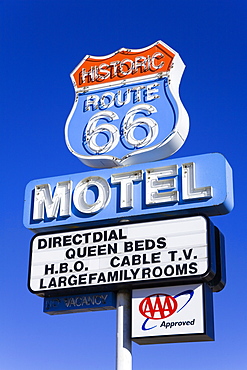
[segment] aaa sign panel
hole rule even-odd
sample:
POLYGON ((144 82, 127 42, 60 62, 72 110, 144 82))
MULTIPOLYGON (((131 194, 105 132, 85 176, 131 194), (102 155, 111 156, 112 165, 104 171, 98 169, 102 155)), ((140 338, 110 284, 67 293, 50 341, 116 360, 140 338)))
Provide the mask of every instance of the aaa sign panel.
POLYGON ((34 293, 41 295, 63 293, 73 292, 71 293, 115 290, 127 285, 128 287, 137 286, 145 287, 156 283, 165 284, 175 281, 211 281, 215 275, 214 227, 209 220, 202 216, 195 216, 150 222, 92 229, 82 229, 50 234, 36 234, 31 243, 29 282, 29 289, 34 293))
POLYGON ((139 344, 151 344, 179 342, 202 341, 214 340, 213 310, 212 293, 206 284, 194 284, 192 285, 186 285, 134 290, 132 294, 132 340, 139 344))

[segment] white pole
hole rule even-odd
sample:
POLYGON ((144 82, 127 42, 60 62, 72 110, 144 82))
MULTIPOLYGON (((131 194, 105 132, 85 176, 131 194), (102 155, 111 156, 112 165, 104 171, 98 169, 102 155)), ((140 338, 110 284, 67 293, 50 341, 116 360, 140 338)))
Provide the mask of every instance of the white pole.
POLYGON ((116 370, 132 370, 132 352, 131 329, 131 293, 127 291, 119 291, 117 294, 117 335, 116 342, 117 340, 116 347, 116 370))

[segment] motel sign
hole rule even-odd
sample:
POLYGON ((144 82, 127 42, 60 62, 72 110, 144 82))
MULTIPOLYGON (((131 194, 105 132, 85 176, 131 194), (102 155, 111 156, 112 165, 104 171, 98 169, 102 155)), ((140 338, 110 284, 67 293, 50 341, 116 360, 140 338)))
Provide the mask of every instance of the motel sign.
POLYGON ((70 75, 75 91, 74 103, 65 125, 65 141, 69 151, 84 164, 95 169, 85 172, 33 180, 28 183, 25 193, 24 226, 36 233, 31 240, 28 285, 31 292, 44 298, 44 312, 52 315, 92 311, 117 309, 118 321, 117 352, 117 368, 131 369, 131 340, 141 344, 166 343, 214 340, 213 305, 213 292, 220 292, 225 287, 225 269, 224 236, 208 217, 230 213, 233 207, 232 169, 224 156, 218 153, 211 153, 181 158, 166 159, 179 150, 187 138, 189 127, 189 116, 179 96, 179 86, 185 66, 179 54, 161 40, 149 46, 136 50, 123 48, 109 55, 98 57, 86 55, 70 75), (132 323, 130 319, 130 299, 132 299, 132 323))

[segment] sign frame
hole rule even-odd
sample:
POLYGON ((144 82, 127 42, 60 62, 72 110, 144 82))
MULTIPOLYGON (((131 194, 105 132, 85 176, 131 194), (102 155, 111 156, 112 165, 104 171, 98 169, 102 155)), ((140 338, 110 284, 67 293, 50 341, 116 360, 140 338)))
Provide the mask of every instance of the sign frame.
POLYGON ((195 156, 171 159, 157 162, 135 165, 128 168, 122 168, 101 170, 65 175, 30 181, 26 188, 25 194, 24 217, 24 225, 29 229, 35 232, 39 232, 51 230, 61 230, 71 227, 84 227, 112 225, 127 219, 131 222, 153 219, 167 218, 175 216, 194 214, 204 214, 208 216, 228 213, 232 210, 234 202, 233 195, 232 170, 224 156, 218 153, 212 153, 195 156), (88 192, 86 185, 90 188, 90 184, 97 185, 99 190, 105 195, 105 199, 96 199, 103 202, 100 210, 93 206, 88 210, 78 210, 81 206, 78 199, 84 187, 84 192, 88 192), (199 191, 199 195, 193 194, 190 199, 184 198, 183 191, 188 181, 192 188, 199 191), (131 200, 125 207, 121 203, 121 199, 127 196, 127 184, 130 190, 131 200), (57 210, 57 214, 47 215, 49 207, 57 210), (157 194, 157 199, 148 200, 152 191, 157 194), (175 194, 179 200, 169 199, 169 194, 175 194), (186 165, 189 175, 187 181, 185 175, 186 165), (210 195, 205 194, 211 187, 212 191, 210 195), (38 209, 38 215, 34 216, 34 209, 38 209), (160 199, 161 192, 167 199, 160 199), (43 208, 43 215, 38 208, 43 208), (151 184, 147 178, 151 176, 151 184), (171 174, 174 170, 178 175, 171 174), (62 192, 67 192, 66 198, 62 192), (157 185, 151 185, 156 181, 157 185))
MULTIPOLYGON (((188 342, 209 341, 214 341, 214 326, 213 303, 213 293, 210 289, 206 283, 197 285, 202 285, 198 288, 202 289, 201 302, 201 306, 202 322, 203 330, 182 334, 159 335, 149 336, 148 334, 150 329, 143 332, 148 335, 138 336, 133 333, 135 330, 132 325, 132 335, 132 340, 138 344, 142 345, 153 344, 176 343, 188 342)), ((170 289, 179 288, 186 290, 191 285, 183 285, 175 287, 171 286, 170 285, 170 289)), ((132 323, 135 321, 133 299, 134 291, 132 297, 132 323)), ((149 290, 154 292, 158 288, 153 288, 149 290)), ((173 316, 169 316, 168 320, 174 317, 173 316)), ((165 324, 166 319, 162 322, 165 324)), ((139 290, 140 293, 143 290, 139 290)), ((184 321, 180 321, 179 324, 184 321)), ((153 322, 157 320, 153 320, 153 322)))
MULTIPOLYGON (((217 272, 216 265, 216 251, 217 247, 215 244, 215 227, 209 218, 204 215, 199 215, 195 216, 191 215, 190 216, 176 217, 145 222, 145 224, 150 224, 162 221, 167 222, 172 220, 193 219, 191 218, 201 217, 206 220, 207 232, 208 268, 203 274, 157 279, 118 282, 109 284, 95 285, 89 285, 82 287, 74 287, 44 290, 46 289, 33 290, 31 286, 32 270, 32 246, 35 239, 44 236, 54 236, 58 234, 65 234, 71 232, 77 232, 88 230, 84 228, 78 229, 69 229, 63 232, 59 231, 54 232, 40 233, 36 234, 32 239, 30 245, 30 251, 28 279, 28 289, 34 294, 44 297, 60 296, 91 293, 109 291, 115 292, 121 289, 129 289, 127 290, 157 286, 180 285, 181 281, 185 284, 201 282, 209 282, 213 280, 217 272)), ((139 222, 135 223, 129 223, 121 225, 114 225, 118 228, 128 226, 143 225, 143 222, 139 222)), ((94 227, 89 229, 92 231, 96 231, 100 229, 104 230, 105 228, 94 227)))
POLYGON ((179 54, 160 40, 142 49, 130 49, 122 48, 111 54, 99 57, 87 55, 71 73, 71 77, 75 90, 76 95, 73 107, 66 122, 65 129, 65 139, 68 149, 81 161, 88 166, 96 168, 109 168, 130 165, 167 158, 176 152, 184 143, 187 137, 189 129, 189 118, 179 96, 179 85, 185 66, 179 54), (134 137, 135 123, 131 120, 137 113, 142 115, 138 119, 138 126, 142 126, 144 130, 149 132, 145 139, 139 140, 134 137), (103 134, 108 140, 104 145, 96 145, 96 139, 103 134), (120 93, 127 94, 128 98, 120 102, 118 100, 120 93), (125 104, 129 104, 133 107, 126 113, 125 104), (157 111, 155 106, 157 101, 163 102, 157 111), (145 116, 154 114, 158 122, 145 116), (119 124, 125 116, 124 122, 128 121, 127 125, 119 124), (164 134, 167 121, 170 129, 164 134), (111 121, 119 121, 116 127, 111 121), (82 121, 84 130, 82 135, 81 126, 82 121), (118 145, 123 139, 124 145, 118 145), (147 90, 143 94, 144 86, 147 90), (164 108, 169 101, 168 108, 164 108), (154 131, 154 124, 158 126, 154 131), (168 112, 172 113, 169 119, 168 112), (163 135, 158 134, 159 129, 163 135), (157 65, 153 64, 156 59, 157 65), (84 136, 83 145, 81 140, 84 136), (130 98, 131 93, 135 94, 130 98))

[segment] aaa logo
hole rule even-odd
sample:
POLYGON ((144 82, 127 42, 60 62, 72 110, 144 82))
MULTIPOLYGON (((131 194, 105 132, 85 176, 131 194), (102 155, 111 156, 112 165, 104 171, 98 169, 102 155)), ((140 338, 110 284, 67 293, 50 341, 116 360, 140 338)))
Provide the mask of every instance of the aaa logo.
POLYGON ((194 291, 189 289, 181 292, 174 296, 169 295, 161 293, 157 293, 144 298, 139 305, 139 310, 142 316, 146 318, 142 326, 142 330, 150 330, 156 327, 156 325, 151 327, 147 327, 146 325, 149 320, 161 320, 173 315, 174 313, 179 312, 188 304, 194 295, 194 291), (181 307, 179 304, 179 297, 183 296, 188 296, 186 301, 181 307))
POLYGON ((149 319, 155 319, 157 320, 166 318, 172 315, 177 309, 178 304, 175 298, 169 295, 165 294, 154 294, 143 299, 140 304, 139 309, 141 314, 145 317, 149 319))
POLYGON ((65 128, 65 138, 68 149, 85 164, 91 167, 100 168, 106 168, 124 166, 163 159, 175 153, 183 144, 188 134, 189 126, 189 118, 179 96, 179 84, 184 69, 184 65, 180 57, 176 52, 161 41, 146 48, 136 50, 122 49, 108 56, 100 57, 86 56, 71 75, 76 95, 75 103, 67 120, 65 128))

